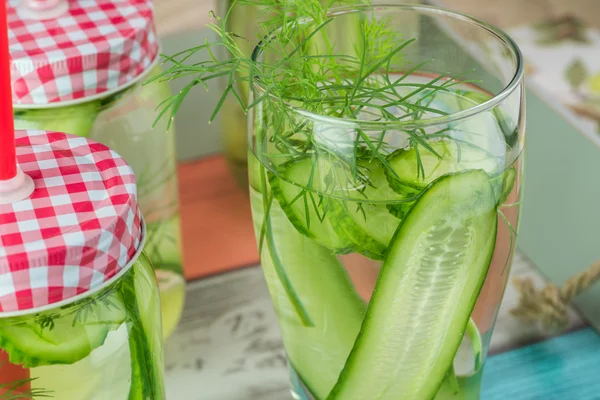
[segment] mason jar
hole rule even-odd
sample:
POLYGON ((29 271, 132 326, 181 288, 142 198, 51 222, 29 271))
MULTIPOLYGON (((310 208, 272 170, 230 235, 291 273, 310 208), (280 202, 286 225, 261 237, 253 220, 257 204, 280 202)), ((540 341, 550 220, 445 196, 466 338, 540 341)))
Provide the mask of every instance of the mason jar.
POLYGON ((139 210, 134 174, 124 160, 104 145, 62 133, 39 131, 17 131, 17 155, 21 170, 33 178, 35 189, 30 198, 16 203, 0 205, 0 238, 3 245, 0 249, 0 399, 53 398, 63 400, 93 400, 164 399, 163 350, 159 289, 151 263, 144 251, 147 241, 147 228, 139 210))
POLYGON ((166 118, 155 123, 160 105, 172 95, 166 82, 144 83, 161 72, 159 61, 159 45, 156 35, 151 0, 129 0, 117 2, 100 0, 93 4, 83 0, 69 1, 67 10, 55 17, 31 22, 31 15, 22 13, 30 1, 9 0, 9 21, 15 129, 38 129, 65 132, 92 139, 108 146, 125 158, 136 173, 140 206, 145 216, 147 225, 146 252, 155 268, 161 290, 165 338, 169 336, 178 324, 184 304, 185 286, 183 274, 181 230, 180 225, 176 151, 174 125, 168 126, 166 118))

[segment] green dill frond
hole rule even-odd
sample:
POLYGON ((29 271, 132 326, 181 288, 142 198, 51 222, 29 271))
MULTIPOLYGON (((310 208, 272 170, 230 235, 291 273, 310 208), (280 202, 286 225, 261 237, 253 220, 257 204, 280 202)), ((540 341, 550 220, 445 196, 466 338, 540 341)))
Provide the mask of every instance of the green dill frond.
MULTIPOLYGON (((0 388, 3 392, 0 396, 0 400, 24 400, 47 399, 54 398, 53 391, 42 389, 29 389, 23 390, 22 388, 29 385, 38 378, 32 378, 30 379, 26 379, 18 380, 7 383, 0 383, 0 388)), ((2 369, 2 365, 0 363, 0 370, 2 369)))

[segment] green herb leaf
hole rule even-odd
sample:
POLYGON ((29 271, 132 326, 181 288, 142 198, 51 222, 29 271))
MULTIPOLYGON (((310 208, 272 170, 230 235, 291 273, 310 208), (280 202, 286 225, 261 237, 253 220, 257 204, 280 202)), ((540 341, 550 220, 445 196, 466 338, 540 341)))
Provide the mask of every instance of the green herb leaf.
MULTIPOLYGON (((0 383, 0 391, 4 391, 0 396, 0 400, 24 400, 47 399, 54 398, 53 391, 42 389, 30 389, 22 390, 22 387, 27 386, 37 379, 37 378, 18 380, 7 383, 0 383)), ((2 364, 0 364, 0 371, 2 368, 2 364)))

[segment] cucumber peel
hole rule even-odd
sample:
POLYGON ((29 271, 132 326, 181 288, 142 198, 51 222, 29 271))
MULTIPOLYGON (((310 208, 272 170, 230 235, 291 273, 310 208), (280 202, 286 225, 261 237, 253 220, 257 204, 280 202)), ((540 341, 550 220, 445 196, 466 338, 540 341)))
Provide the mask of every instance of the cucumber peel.
MULTIPOLYGON (((316 399, 324 399, 331 390, 337 380, 357 336, 366 310, 366 305, 356 292, 350 279, 340 262, 331 251, 296 231, 277 201, 272 202, 269 213, 274 247, 289 279, 294 285, 294 291, 302 301, 314 324, 309 327, 304 325, 278 275, 270 250, 264 245, 262 249, 261 262, 267 284, 278 319, 288 358, 302 380, 316 399)), ((264 217, 263 195, 250 187, 250 195, 256 235, 260 234, 264 217)))
MULTIPOLYGON (((302 160, 283 164, 280 168, 282 179, 270 173, 269 180, 270 186, 274 197, 281 206, 290 221, 297 231, 338 254, 345 254, 352 251, 352 242, 346 238, 339 237, 334 230, 329 219, 323 216, 328 212, 329 203, 327 199, 323 198, 311 191, 298 186, 306 183, 309 178, 313 159, 307 158, 302 160)), ((320 183, 316 178, 317 186, 320 183)))
POLYGON ((430 400, 435 396, 451 367, 490 265, 495 246, 497 222, 495 195, 487 173, 478 169, 441 177, 429 186, 399 227, 392 240, 358 338, 336 385, 327 400, 395 400, 401 398, 416 400, 430 400))
POLYGON ((387 249, 387 245, 392 237, 394 232, 400 221, 392 216, 384 205, 370 204, 357 204, 346 202, 339 200, 331 200, 330 210, 328 216, 331 222, 333 228, 339 237, 343 237, 351 241, 353 250, 366 256, 372 259, 378 260, 382 260, 387 249))

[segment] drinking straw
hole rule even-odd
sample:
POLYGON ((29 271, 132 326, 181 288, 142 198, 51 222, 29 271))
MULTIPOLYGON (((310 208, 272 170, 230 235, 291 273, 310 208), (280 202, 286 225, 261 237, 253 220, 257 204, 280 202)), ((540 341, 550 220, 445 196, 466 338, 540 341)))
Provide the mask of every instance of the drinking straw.
POLYGON ((10 67, 11 65, 8 36, 7 0, 0 0, 0 204, 13 203, 24 199, 30 196, 35 189, 33 180, 28 175, 23 173, 17 166, 15 136, 13 115, 11 81, 10 67))
MULTIPOLYGON (((7 1, 0 0, 0 182, 11 180, 17 176, 16 150, 12 104, 12 99, 10 69, 10 58, 8 42, 8 30, 6 5, 7 1)), ((16 393, 25 393, 30 390, 30 377, 29 370, 10 363, 8 355, 0 348, 0 397, 10 396, 16 393)))
POLYGON ((5 181, 13 178, 17 175, 17 171, 14 128, 11 85, 10 66, 10 56, 9 52, 6 1, 0 0, 0 181, 5 181))

